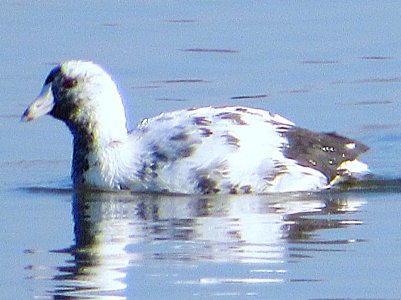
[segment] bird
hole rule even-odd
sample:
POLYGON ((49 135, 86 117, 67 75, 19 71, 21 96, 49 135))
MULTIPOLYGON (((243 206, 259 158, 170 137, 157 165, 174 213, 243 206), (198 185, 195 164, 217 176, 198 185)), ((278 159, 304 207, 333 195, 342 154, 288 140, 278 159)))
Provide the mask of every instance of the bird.
POLYGON ((91 61, 69 60, 59 64, 52 69, 45 80, 39 95, 24 112, 21 118, 25 123, 45 115, 49 115, 65 123, 73 135, 73 149, 71 175, 74 189, 100 190, 104 191, 127 190, 132 192, 186 194, 228 194, 306 192, 327 190, 343 182, 356 182, 371 172, 367 164, 358 160, 358 156, 369 149, 361 142, 330 132, 325 133, 312 131, 298 126, 280 115, 261 109, 242 106, 228 106, 191 108, 162 113, 156 116, 142 119, 134 129, 130 128, 123 99, 113 78, 99 65, 91 61))

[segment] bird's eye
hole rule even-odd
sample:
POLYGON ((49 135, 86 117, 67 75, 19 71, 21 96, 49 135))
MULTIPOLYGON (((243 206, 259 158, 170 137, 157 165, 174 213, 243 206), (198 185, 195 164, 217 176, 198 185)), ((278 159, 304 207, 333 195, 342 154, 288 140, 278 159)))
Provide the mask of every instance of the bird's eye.
POLYGON ((69 89, 75 86, 76 86, 77 82, 77 80, 72 78, 65 78, 62 85, 63 85, 64 88, 69 89))

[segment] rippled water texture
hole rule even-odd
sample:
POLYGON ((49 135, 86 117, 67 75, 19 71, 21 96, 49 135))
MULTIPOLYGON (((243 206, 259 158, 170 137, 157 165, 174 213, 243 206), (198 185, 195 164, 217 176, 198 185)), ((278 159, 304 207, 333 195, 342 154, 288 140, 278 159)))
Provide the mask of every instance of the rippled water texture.
POLYGON ((86 2, 8 1, 0 3, 1 48, 0 173, 0 293, 2 299, 384 299, 401 299, 399 284, 401 277, 400 185, 401 163, 399 157, 401 141, 400 103, 401 85, 401 7, 398 1, 291 1, 206 1, 106 1, 86 2), (311 194, 224 196, 135 195, 127 193, 80 193, 72 191, 69 176, 72 139, 64 125, 50 118, 44 118, 28 125, 19 121, 23 110, 39 92, 44 79, 54 62, 72 58, 91 59, 105 66, 119 83, 127 102, 132 123, 164 111, 197 106, 238 104, 267 109, 287 117, 303 127, 324 131, 334 131, 356 138, 371 148, 362 159, 370 165, 375 177, 356 186, 311 194))

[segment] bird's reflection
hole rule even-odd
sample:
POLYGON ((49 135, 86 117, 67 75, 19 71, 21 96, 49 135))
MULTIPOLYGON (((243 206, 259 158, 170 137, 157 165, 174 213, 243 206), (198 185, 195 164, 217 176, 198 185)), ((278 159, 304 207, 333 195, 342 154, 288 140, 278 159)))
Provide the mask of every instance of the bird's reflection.
POLYGON ((75 244, 64 251, 71 255, 72 259, 58 269, 58 273, 54 278, 57 287, 52 293, 56 299, 125 299, 124 292, 127 286, 125 279, 128 267, 138 264, 146 265, 155 260, 190 262, 211 262, 273 264, 278 266, 291 257, 291 247, 299 249, 303 244, 347 243, 347 240, 325 241, 320 239, 313 234, 318 230, 344 227, 360 223, 351 213, 363 205, 364 201, 341 194, 329 193, 269 196, 265 195, 225 196, 185 196, 108 193, 81 193, 73 194, 72 208, 74 220, 75 244))

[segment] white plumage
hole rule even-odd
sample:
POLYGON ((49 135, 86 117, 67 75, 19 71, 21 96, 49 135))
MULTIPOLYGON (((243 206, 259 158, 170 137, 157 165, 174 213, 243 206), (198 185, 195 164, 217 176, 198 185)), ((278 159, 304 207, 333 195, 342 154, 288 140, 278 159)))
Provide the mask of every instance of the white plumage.
POLYGON ((102 68, 92 62, 76 61, 67 61, 54 68, 47 77, 40 96, 24 111, 23 120, 28 121, 48 113, 66 123, 74 137, 72 177, 75 186, 102 189, 128 189, 141 192, 198 193, 262 193, 317 190, 327 188, 336 182, 360 177, 368 172, 367 166, 356 160, 357 156, 367 150, 366 146, 350 139, 333 134, 316 133, 297 127, 291 122, 280 116, 266 111, 239 106, 231 107, 208 107, 168 112, 153 118, 145 119, 132 131, 128 133, 123 102, 114 82, 102 68))

